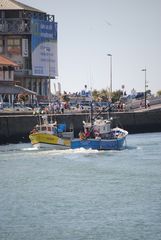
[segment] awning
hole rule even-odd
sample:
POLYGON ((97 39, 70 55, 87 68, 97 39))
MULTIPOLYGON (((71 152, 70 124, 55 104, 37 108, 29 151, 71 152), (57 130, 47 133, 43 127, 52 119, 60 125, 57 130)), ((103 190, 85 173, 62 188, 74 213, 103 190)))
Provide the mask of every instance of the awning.
POLYGON ((0 88, 0 94, 26 94, 33 95, 37 95, 37 93, 28 89, 24 88, 24 87, 16 85, 1 85, 0 88))
POLYGON ((6 57, 1 55, 0 56, 0 66, 9 66, 18 67, 18 64, 17 64, 6 57))

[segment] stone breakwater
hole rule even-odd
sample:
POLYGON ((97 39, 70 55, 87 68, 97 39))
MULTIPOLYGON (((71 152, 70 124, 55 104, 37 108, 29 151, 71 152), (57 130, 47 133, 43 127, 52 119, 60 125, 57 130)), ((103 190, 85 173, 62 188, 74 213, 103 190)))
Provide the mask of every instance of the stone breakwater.
MULTIPOLYGON (((29 134, 35 125, 39 123, 41 117, 26 113, 0 113, 0 144, 12 143, 25 142, 29 142, 29 134)), ((113 119, 113 124, 112 122, 113 127, 118 126, 127 130, 129 134, 136 133, 160 132, 161 132, 161 110, 159 109, 154 111, 136 112, 127 112, 111 113, 110 115, 113 119)), ((67 129, 74 129, 75 138, 77 137, 80 130, 83 126, 83 120, 87 121, 90 117, 88 113, 74 113, 70 114, 61 114, 53 115, 49 116, 49 121, 51 118, 54 122, 55 120, 59 123, 66 123, 67 129)), ((101 115, 103 118, 107 118, 107 112, 101 115)))

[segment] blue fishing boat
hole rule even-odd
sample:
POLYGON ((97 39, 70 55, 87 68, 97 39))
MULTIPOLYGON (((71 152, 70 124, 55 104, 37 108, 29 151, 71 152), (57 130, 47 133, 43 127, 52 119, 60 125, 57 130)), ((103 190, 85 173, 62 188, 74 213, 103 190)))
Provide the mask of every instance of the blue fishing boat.
POLYGON ((120 150, 126 147, 126 138, 128 134, 128 132, 127 131, 123 129, 118 127, 114 128, 111 129, 111 121, 109 120, 104 119, 100 118, 101 119, 95 119, 93 123, 83 122, 84 131, 80 132, 79 137, 71 140, 71 148, 73 149, 82 148, 86 149, 105 150, 120 150))

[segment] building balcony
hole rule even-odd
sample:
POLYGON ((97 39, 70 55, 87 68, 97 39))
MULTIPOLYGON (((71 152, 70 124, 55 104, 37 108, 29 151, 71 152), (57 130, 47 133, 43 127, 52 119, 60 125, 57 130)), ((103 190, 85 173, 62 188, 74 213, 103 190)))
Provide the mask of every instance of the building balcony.
POLYGON ((26 76, 31 76, 32 74, 32 70, 30 69, 18 69, 20 70, 15 70, 15 76, 20 76, 18 77, 23 76, 25 75, 26 76))
POLYGON ((14 34, 31 34, 31 25, 30 20, 22 19, 6 19, 8 20, 4 19, 6 20, 0 20, 0 34, 9 34, 7 35, 14 34))

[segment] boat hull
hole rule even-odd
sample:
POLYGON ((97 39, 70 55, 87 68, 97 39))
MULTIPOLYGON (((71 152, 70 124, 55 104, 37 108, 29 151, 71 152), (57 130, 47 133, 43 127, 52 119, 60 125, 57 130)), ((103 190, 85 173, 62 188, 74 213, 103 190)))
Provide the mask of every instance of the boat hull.
POLYGON ((29 135, 29 137, 33 146, 37 148, 54 149, 59 150, 70 149, 68 148, 75 149, 82 148, 86 149, 103 150, 120 150, 124 148, 125 146, 125 141, 126 137, 125 136, 112 139, 93 139, 91 138, 82 140, 80 139, 67 139, 60 137, 59 137, 56 135, 49 134, 43 133, 37 132, 39 133, 34 133, 29 135))
POLYGON ((35 143, 37 144, 33 144, 33 147, 36 149, 41 149, 44 150, 42 149, 47 150, 65 150, 70 148, 70 147, 62 145, 56 144, 41 143, 35 143))
POLYGON ((54 149, 66 149, 70 148, 71 141, 69 140, 71 139, 67 139, 59 137, 56 135, 49 134, 43 133, 39 133, 39 132, 37 133, 31 134, 30 133, 29 138, 33 146, 37 148, 41 148, 54 149))
POLYGON ((125 137, 121 137, 123 138, 111 139, 87 139, 85 140, 75 139, 71 141, 71 147, 72 149, 83 148, 87 149, 104 150, 120 150, 124 148, 125 146, 125 137))

